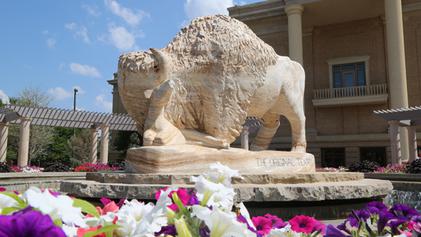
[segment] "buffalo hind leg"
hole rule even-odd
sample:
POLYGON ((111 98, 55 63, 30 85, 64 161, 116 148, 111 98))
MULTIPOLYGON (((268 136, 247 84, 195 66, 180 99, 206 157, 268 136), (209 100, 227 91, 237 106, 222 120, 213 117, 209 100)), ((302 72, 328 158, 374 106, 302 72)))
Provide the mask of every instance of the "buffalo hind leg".
MULTIPOLYGON (((281 95, 282 100, 286 103, 282 103, 281 114, 287 118, 289 122, 291 127, 292 139, 292 146, 291 151, 302 152, 306 152, 306 147, 305 122, 305 118, 303 106, 302 98, 294 98, 294 100, 288 99, 288 95, 281 95)), ((296 97, 296 95, 292 96, 296 97)))
POLYGON ((258 132, 252 144, 251 145, 250 149, 254 151, 266 150, 269 146, 271 142, 279 127, 280 123, 279 118, 280 118, 279 114, 272 112, 274 111, 269 111, 264 114, 264 115, 262 119, 263 125, 258 131, 258 132))

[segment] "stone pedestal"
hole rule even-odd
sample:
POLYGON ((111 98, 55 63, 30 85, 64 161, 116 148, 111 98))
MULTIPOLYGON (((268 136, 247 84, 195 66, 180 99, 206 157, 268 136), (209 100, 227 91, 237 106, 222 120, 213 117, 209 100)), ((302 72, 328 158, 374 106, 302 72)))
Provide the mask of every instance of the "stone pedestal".
MULTIPOLYGON (((285 207, 290 208, 289 213, 301 213, 321 218, 334 219, 345 218, 353 207, 360 208, 367 202, 380 199, 387 195, 392 189, 391 181, 386 180, 364 179, 363 173, 327 172, 293 173, 286 173, 276 174, 242 174, 242 178, 234 178, 232 182, 236 193, 235 202, 244 202, 246 206, 251 208, 251 213, 255 215, 261 215, 269 212, 284 217, 289 215, 285 207), (357 203, 361 203, 358 207, 353 206, 357 203), (323 209, 321 212, 315 209, 323 209)), ((184 174, 144 174, 117 172, 101 172, 99 173, 88 173, 85 181, 69 180, 62 181, 60 190, 78 197, 89 198, 97 198, 106 197, 114 199, 127 198, 127 199, 154 200, 154 194, 160 189, 167 187, 179 187, 192 188, 193 184, 190 180, 190 175, 184 174)))
POLYGON ((211 148, 193 145, 173 145, 171 146, 148 146, 129 149, 127 153, 127 160, 132 171, 147 174, 147 173, 158 174, 182 174, 201 173, 207 170, 211 163, 219 162, 243 173, 259 173, 263 174, 268 173, 278 173, 315 172, 315 163, 314 156, 308 153, 277 151, 266 150, 264 151, 250 151, 237 148, 221 149, 211 148))

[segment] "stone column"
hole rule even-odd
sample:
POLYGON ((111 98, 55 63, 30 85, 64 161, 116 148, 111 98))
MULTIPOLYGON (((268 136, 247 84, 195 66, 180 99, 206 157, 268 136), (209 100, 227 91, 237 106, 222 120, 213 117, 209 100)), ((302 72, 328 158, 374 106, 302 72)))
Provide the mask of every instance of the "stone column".
POLYGON ((91 142, 90 159, 91 163, 97 163, 97 156, 98 150, 97 152, 98 140, 98 131, 96 127, 90 129, 91 134, 91 142))
MULTIPOLYGON (((387 52, 387 56, 390 98, 391 108, 409 107, 408 106, 407 83, 404 43, 403 22, 402 17, 402 7, 401 0, 385 0, 385 10, 386 32, 387 52)), ((402 159, 409 159, 408 150, 408 140, 407 129, 402 127, 401 130, 401 151, 402 159)))
POLYGON ((411 126, 407 128, 408 132, 409 150, 409 162, 411 162, 416 159, 417 159, 418 155, 417 146, 416 127, 415 126, 411 126))
POLYGON ((8 135, 8 123, 0 123, 0 162, 5 162, 6 160, 7 151, 8 135))
POLYGON ((399 121, 389 121, 389 131, 391 150, 391 156, 392 164, 401 164, 402 160, 400 142, 399 123, 399 121))
POLYGON ((241 134, 241 147, 246 150, 249 150, 249 130, 247 126, 244 126, 241 134))
POLYGON ((30 126, 31 120, 28 118, 20 118, 21 123, 20 124, 20 131, 19 144, 18 157, 17 164, 19 167, 23 167, 28 166, 29 152, 30 131, 30 126))
POLYGON ((290 4, 285 6, 285 11, 288 17, 288 34, 289 52, 289 56, 291 59, 296 61, 303 65, 303 55, 302 24, 302 20, 303 6, 299 4, 290 4))
POLYGON ((99 163, 103 164, 107 164, 108 162, 109 143, 109 127, 108 125, 105 125, 101 126, 101 128, 102 134, 101 132, 100 150, 100 161, 99 163))

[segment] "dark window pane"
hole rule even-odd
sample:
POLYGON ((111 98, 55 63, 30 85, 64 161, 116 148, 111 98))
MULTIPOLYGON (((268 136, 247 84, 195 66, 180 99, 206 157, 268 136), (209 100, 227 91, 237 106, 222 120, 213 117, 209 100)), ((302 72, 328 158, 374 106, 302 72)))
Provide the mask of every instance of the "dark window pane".
POLYGON ((355 86, 354 80, 355 76, 354 78, 354 72, 352 71, 346 71, 342 73, 342 78, 343 84, 342 82, 343 87, 351 87, 355 86))
POLYGON ((366 85, 365 70, 365 62, 359 62, 355 63, 339 64, 332 66, 333 84, 333 88, 349 87, 362 86, 366 85))
POLYGON ((340 166, 345 166, 345 148, 322 148, 321 151, 321 159, 322 167, 333 167, 337 168, 340 166))

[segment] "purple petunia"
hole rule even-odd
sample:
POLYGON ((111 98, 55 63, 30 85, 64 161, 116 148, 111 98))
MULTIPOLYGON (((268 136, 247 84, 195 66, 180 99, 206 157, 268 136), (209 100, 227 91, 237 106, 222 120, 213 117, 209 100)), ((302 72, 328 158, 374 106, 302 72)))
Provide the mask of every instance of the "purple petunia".
POLYGON ((366 205, 366 209, 367 209, 369 213, 374 214, 378 214, 382 211, 387 211, 387 206, 381 202, 377 201, 372 201, 374 202, 370 202, 366 205))
POLYGON ((332 225, 328 225, 326 229, 325 237, 352 237, 349 234, 337 228, 332 225))
POLYGON ((15 236, 24 237, 64 237, 66 236, 62 229, 54 224, 52 220, 49 215, 44 215, 38 211, 33 210, 29 207, 24 209, 9 216, 0 216, 0 237, 17 237, 15 236))
POLYGON ((415 216, 420 216, 420 213, 415 209, 403 204, 395 204, 390 210, 390 212, 394 214, 397 218, 407 220, 415 216))
POLYGON ((358 211, 353 211, 352 214, 350 214, 346 220, 352 227, 356 227, 359 226, 359 222, 362 221, 366 221, 370 216, 370 212, 366 210, 356 210, 358 211))
POLYGON ((386 209, 379 212, 379 218, 377 222, 377 228, 378 233, 381 233, 387 225, 389 221, 395 218, 395 216, 386 209))
POLYGON ((175 235, 177 234, 176 229, 174 225, 170 225, 166 226, 163 226, 159 232, 155 233, 155 236, 165 235, 165 236, 169 235, 173 236, 177 236, 175 235))
POLYGON ((202 226, 204 227, 200 227, 199 230, 199 236, 202 237, 210 237, 210 231, 208 227, 206 226, 202 226))

